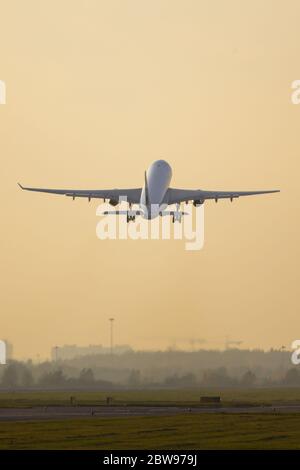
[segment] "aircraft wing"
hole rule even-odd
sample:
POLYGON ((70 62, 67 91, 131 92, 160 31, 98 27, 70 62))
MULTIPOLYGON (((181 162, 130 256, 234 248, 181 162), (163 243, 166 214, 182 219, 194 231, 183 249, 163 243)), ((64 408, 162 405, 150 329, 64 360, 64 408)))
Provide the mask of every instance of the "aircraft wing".
POLYGON ((109 199, 116 201, 118 201, 120 197, 126 197, 129 203, 139 203, 141 194, 142 188, 130 189, 120 189, 98 190, 88 190, 66 189, 55 189, 39 188, 25 187, 19 184, 20 188, 24 190, 31 191, 68 196, 74 199, 77 197, 85 197, 89 199, 89 200, 94 198, 109 199))
POLYGON ((203 201, 209 199, 215 199, 215 200, 227 198, 233 200, 234 198, 238 198, 242 196, 247 196, 265 194, 278 192, 281 190, 274 190, 252 191, 216 191, 194 190, 175 189, 169 188, 167 196, 168 200, 168 204, 180 203, 184 201, 195 200, 203 201))

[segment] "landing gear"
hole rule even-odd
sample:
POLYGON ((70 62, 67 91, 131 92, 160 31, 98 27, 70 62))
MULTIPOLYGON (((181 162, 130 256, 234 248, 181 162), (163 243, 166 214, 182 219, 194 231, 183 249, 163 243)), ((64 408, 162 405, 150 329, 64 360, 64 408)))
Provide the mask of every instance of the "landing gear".
POLYGON ((131 221, 135 222, 135 216, 134 215, 132 216, 127 214, 127 223, 129 223, 131 221))
POLYGON ((175 223, 177 220, 180 224, 181 222, 182 216, 182 212, 180 210, 180 205, 178 202, 176 205, 176 211, 173 212, 172 221, 172 223, 175 223))
POLYGON ((176 221, 180 223, 181 223, 182 215, 180 212, 175 213, 175 211, 172 217, 172 223, 175 223, 176 221))
POLYGON ((194 199, 193 204, 195 207, 202 205, 204 202, 204 200, 195 200, 194 199))

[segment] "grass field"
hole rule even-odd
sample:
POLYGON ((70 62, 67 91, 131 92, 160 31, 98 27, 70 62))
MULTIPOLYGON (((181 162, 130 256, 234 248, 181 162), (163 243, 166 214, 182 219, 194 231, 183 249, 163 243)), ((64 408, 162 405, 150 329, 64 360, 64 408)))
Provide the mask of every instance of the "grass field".
MULTIPOLYGON (((184 409, 182 414, 170 416, 129 417, 89 417, 49 421, 23 422, 0 422, 0 449, 173 449, 300 449, 300 414, 278 414, 274 413, 262 414, 239 413, 233 414, 184 414, 184 409)), ((220 395, 224 405, 238 406, 243 404, 254 405, 264 404, 268 405, 300 403, 300 389, 295 388, 285 389, 267 389, 177 390, 90 392, 22 392, 0 393, 0 407, 23 407, 59 405, 70 405, 70 396, 76 397, 76 403, 81 406, 104 405, 107 396, 112 396, 115 404, 142 405, 185 405, 200 406, 199 399, 201 395, 220 395)))
POLYGON ((258 404, 270 405, 280 403, 300 403, 300 388, 255 388, 251 389, 209 389, 169 390, 147 390, 125 391, 104 391, 80 392, 76 391, 48 392, 0 392, 0 407, 14 407, 62 405, 66 406, 71 404, 70 397, 75 396, 77 404, 89 406, 96 405, 105 405, 107 396, 112 396, 114 404, 147 405, 178 405, 186 406, 191 405, 195 406, 200 405, 199 398, 203 395, 220 395, 223 404, 229 405, 258 404))
POLYGON ((200 415, 180 415, 168 417, 138 417, 102 419, 98 418, 44 422, 5 422, 0 423, 0 449, 104 449, 108 450, 121 449, 264 449, 300 449, 300 415, 242 415, 202 414, 200 415))

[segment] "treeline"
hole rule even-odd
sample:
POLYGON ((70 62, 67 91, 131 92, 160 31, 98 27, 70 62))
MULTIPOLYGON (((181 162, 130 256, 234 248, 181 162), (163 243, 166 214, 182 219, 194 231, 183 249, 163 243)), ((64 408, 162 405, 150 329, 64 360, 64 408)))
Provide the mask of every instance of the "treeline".
POLYGON ((284 372, 281 378, 276 379, 272 379, 268 376, 259 378, 251 369, 247 370, 238 377, 231 376, 225 367, 221 367, 216 369, 211 369, 201 372, 199 376, 191 372, 181 375, 176 373, 168 376, 164 379, 158 382, 150 381, 142 375, 139 370, 134 370, 130 372, 128 379, 125 383, 126 387, 135 389, 140 388, 191 388, 195 387, 204 388, 211 387, 228 388, 243 387, 241 388, 262 387, 272 387, 285 386, 287 387, 300 386, 300 368, 291 368, 284 372))
POLYGON ((160 371, 171 371, 183 373, 189 371, 198 374, 198 370, 214 369, 220 367, 224 367, 230 370, 231 375, 237 375, 241 369, 256 369, 259 375, 259 369, 263 374, 270 373, 276 369, 291 366, 291 352, 283 349, 272 349, 269 351, 265 351, 257 349, 252 350, 233 348, 235 349, 217 350, 206 350, 202 349, 193 351, 187 351, 172 349, 161 351, 136 351, 132 350, 119 354, 101 354, 78 356, 72 359, 64 359, 60 356, 58 348, 58 359, 71 367, 83 369, 85 367, 119 369, 119 370, 134 369, 144 371, 151 375, 151 371, 158 375, 160 371))
POLYGON ((269 376, 259 377, 252 369, 247 369, 239 377, 231 375, 225 367, 200 371, 198 375, 192 372, 182 373, 173 373, 160 380, 151 380, 138 369, 127 370, 126 378, 109 381, 96 375, 92 368, 86 368, 76 371, 61 362, 60 364, 48 362, 40 364, 34 364, 30 361, 26 362, 11 361, 6 365, 0 367, 0 390, 49 390, 53 389, 68 390, 89 390, 136 389, 173 388, 213 387, 228 388, 243 387, 247 388, 256 387, 300 386, 300 368, 293 367, 285 371, 280 378, 273 379, 269 376))
POLYGON ((104 389, 109 389, 114 388, 114 384, 104 380, 95 379, 93 370, 89 368, 82 369, 77 377, 68 376, 60 367, 46 367, 49 370, 39 373, 38 366, 34 366, 31 362, 25 363, 15 361, 11 361, 2 368, 3 372, 0 381, 0 389, 21 389, 89 389, 93 388, 104 389))
MULTIPOLYGON (((56 364, 67 371, 67 375, 77 376, 82 368, 92 368, 95 378, 115 383, 127 384, 132 371, 140 371, 140 379, 144 384, 151 383, 163 383, 173 377, 181 377, 193 373, 197 382, 206 380, 207 371, 212 371, 226 369, 229 379, 225 378, 224 382, 234 379, 238 382, 242 381, 242 377, 249 369, 253 372, 260 383, 267 379, 275 382, 282 379, 285 373, 291 366, 291 352, 282 349, 266 351, 261 350, 229 349, 223 351, 217 350, 206 350, 184 351, 180 350, 152 351, 128 351, 121 354, 102 354, 86 356, 80 356, 73 359, 63 360, 59 358, 56 364)), ((213 377, 208 380, 213 381, 213 377)))

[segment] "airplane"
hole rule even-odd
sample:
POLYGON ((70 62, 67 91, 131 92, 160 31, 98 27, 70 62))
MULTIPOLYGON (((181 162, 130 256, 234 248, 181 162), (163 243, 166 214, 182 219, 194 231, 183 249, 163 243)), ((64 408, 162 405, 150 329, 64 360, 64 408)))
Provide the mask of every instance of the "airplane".
POLYGON ((176 221, 181 222, 181 217, 188 214, 179 210, 182 202, 188 204, 191 200, 194 206, 202 205, 206 200, 213 199, 216 203, 220 199, 230 199, 231 203, 236 198, 243 196, 247 196, 279 192, 281 190, 245 191, 209 191, 198 189, 197 190, 172 188, 169 187, 172 176, 172 170, 170 165, 164 160, 157 160, 145 171, 144 178, 144 186, 141 188, 94 190, 60 189, 52 189, 25 187, 18 183, 22 190, 41 192, 68 196, 73 198, 73 200, 77 197, 85 197, 90 201, 95 198, 109 200, 110 205, 117 206, 121 200, 126 200, 129 205, 129 210, 125 211, 106 211, 102 214, 125 215, 127 216, 127 222, 134 221, 137 215, 149 220, 160 216, 171 216, 173 224, 176 221), (176 204, 176 210, 167 211, 167 206, 176 204), (139 204, 139 210, 132 210, 132 204, 139 204))

